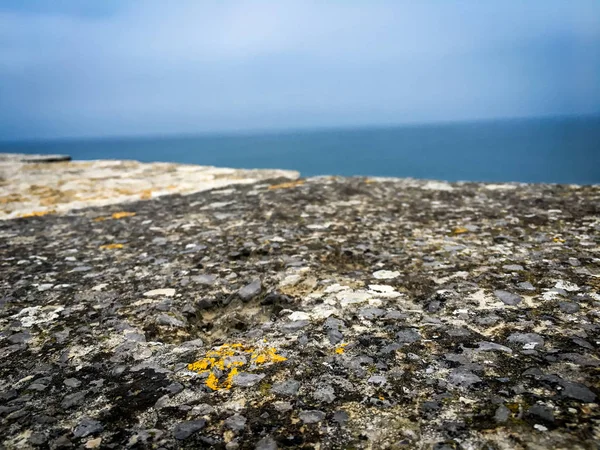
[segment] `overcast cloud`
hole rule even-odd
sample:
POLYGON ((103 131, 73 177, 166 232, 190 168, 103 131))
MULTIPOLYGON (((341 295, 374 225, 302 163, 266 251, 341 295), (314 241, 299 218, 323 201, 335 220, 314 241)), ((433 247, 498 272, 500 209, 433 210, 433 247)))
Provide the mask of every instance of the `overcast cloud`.
POLYGON ((0 139, 209 132, 234 130, 426 122, 503 117, 600 113, 600 2, 595 0, 493 1, 238 1, 64 1, 3 0, 0 6, 0 139))

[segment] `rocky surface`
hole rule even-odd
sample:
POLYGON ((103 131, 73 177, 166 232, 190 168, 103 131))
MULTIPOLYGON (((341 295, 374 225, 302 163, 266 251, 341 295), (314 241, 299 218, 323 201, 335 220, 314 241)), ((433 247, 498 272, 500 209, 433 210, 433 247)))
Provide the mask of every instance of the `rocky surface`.
POLYGON ((600 441, 600 294, 600 187, 546 185, 455 183, 407 180, 322 177, 296 181, 278 179, 196 193, 71 211, 65 214, 0 221, 0 434, 5 448, 177 448, 274 449, 278 448, 591 449, 600 441))
POLYGON ((247 170, 167 163, 142 163, 135 161, 103 160, 87 161, 71 161, 68 155, 42 155, 0 154, 0 219, 34 216, 67 212, 74 209, 131 201, 144 200, 171 194, 186 194, 208 190, 233 184, 254 183, 261 180, 278 177, 298 178, 298 172, 279 170, 247 170))

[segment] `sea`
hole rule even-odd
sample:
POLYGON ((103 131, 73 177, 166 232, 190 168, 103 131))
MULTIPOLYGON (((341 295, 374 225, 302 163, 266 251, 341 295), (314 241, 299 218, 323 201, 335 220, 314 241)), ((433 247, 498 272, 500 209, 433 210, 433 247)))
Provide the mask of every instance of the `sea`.
POLYGON ((600 184, 600 116, 588 117, 520 119, 415 125, 249 132, 239 133, 141 137, 54 140, 42 141, 0 142, 0 152, 67 154, 78 160, 109 159, 132 159, 146 162, 161 161, 240 168, 275 168, 298 170, 304 177, 320 175, 403 177, 457 181, 570 183, 577 184, 600 184))

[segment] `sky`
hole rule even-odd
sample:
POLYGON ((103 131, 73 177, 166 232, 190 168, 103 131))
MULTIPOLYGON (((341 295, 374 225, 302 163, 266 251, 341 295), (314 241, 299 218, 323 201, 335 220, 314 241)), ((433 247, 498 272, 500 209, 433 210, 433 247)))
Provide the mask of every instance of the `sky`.
POLYGON ((1 0, 0 5, 0 140, 219 132, 247 130, 414 123, 517 117, 600 114, 600 0, 500 0, 476 1, 327 0, 215 1, 183 0, 168 2, 161 0, 1 0))

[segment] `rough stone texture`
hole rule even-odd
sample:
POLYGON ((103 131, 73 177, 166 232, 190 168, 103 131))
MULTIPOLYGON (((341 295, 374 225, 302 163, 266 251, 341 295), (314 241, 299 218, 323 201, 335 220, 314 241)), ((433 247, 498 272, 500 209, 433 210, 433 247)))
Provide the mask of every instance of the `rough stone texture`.
POLYGON ((277 170, 250 170, 219 168, 209 166, 187 165, 168 163, 142 163, 135 161, 103 160, 89 161, 70 161, 70 157, 63 155, 40 155, 0 154, 0 219, 11 218, 29 214, 65 213, 73 209, 153 198, 171 194, 188 194, 226 186, 233 184, 252 183, 262 180, 283 177, 291 179, 298 178, 299 174, 293 171, 277 170))
MULTIPOLYGON (((600 306, 600 187, 548 185, 453 183, 407 180, 321 177, 295 182, 279 179, 123 204, 72 210, 65 214, 0 221, 0 434, 4 448, 52 447, 151 448, 319 448, 590 449, 600 440, 599 378, 600 306), (222 365, 214 363, 210 372, 190 369, 189 363, 216 358, 222 354, 222 365), (237 293, 257 279, 262 288, 244 302, 237 293), (114 218, 111 214, 122 211, 135 213, 114 218), (144 293, 171 288, 151 297, 144 293)), ((126 177, 128 163, 107 163, 105 167, 126 177)), ((144 171, 137 165, 131 171, 141 177, 144 171)), ((5 179, 5 193, 13 188, 5 179)))

